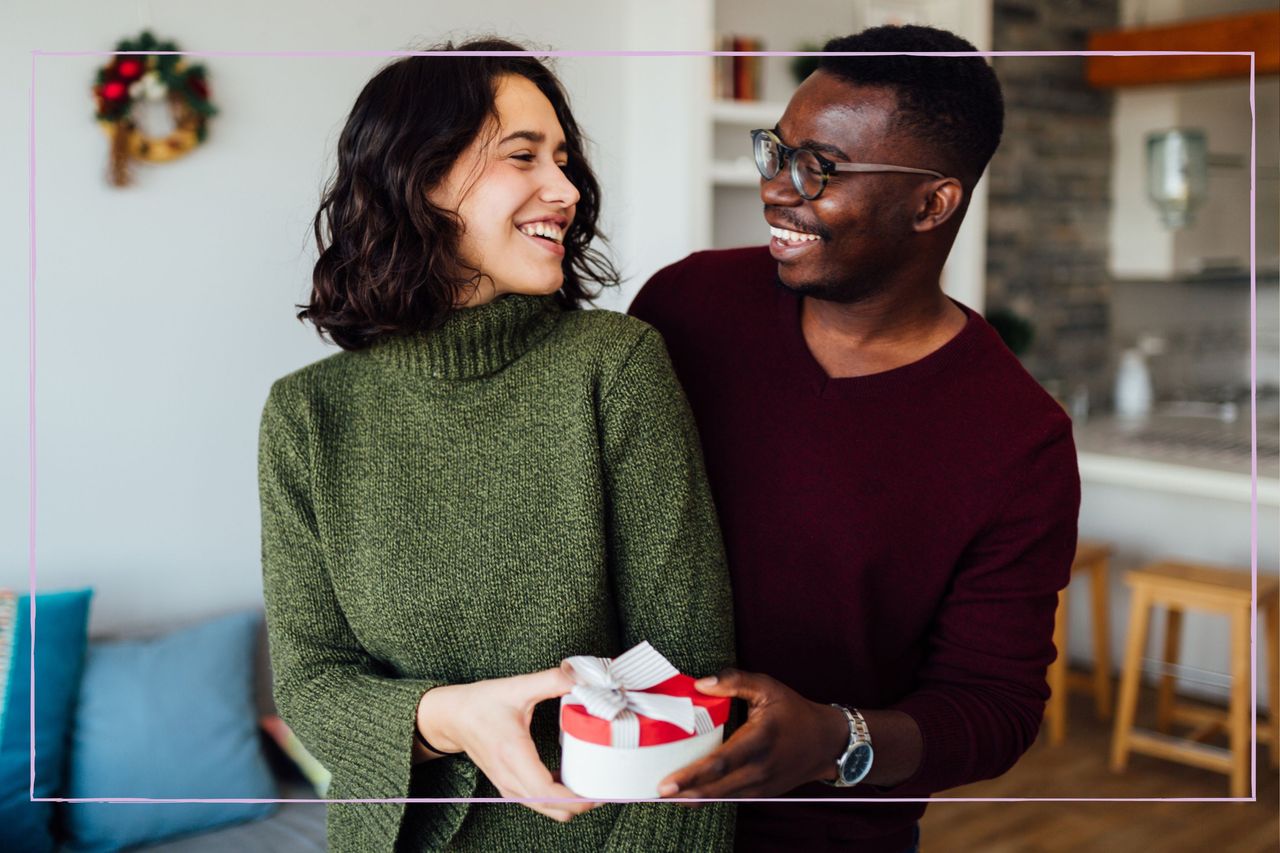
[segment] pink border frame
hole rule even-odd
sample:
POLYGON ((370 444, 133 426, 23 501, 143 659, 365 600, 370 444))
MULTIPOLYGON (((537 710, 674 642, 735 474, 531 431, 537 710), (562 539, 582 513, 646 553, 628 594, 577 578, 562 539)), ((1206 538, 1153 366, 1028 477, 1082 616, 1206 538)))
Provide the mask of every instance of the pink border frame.
MULTIPOLYGON (((39 56, 111 56, 131 53, 179 55, 199 57, 286 57, 291 58, 436 56, 466 57, 500 55, 483 51, 63 51, 32 50, 29 126, 29 353, 28 409, 29 413, 29 517, 28 562, 31 641, 30 679, 31 697, 29 802, 100 803, 393 803, 584 802, 578 798, 399 798, 339 800, 316 798, 298 799, 174 798, 101 797, 89 798, 35 797, 35 688, 37 471, 36 464, 36 217, 35 96, 36 62, 39 56)), ((1013 797, 1009 798, 946 797, 934 798, 743 798, 729 802, 902 803, 1007 802, 1257 802, 1256 728, 1257 724, 1257 568, 1258 564, 1256 375, 1257 369, 1256 274, 1256 54, 1252 51, 981 51, 953 53, 886 52, 822 54, 836 56, 1006 57, 1045 56, 1163 56, 1196 55, 1246 56, 1250 57, 1249 98, 1251 120, 1250 151, 1250 373, 1251 431, 1251 566, 1253 607, 1250 624, 1252 711, 1250 734, 1251 793, 1250 797, 1162 798, 1013 797)), ((536 57, 654 57, 793 56, 813 54, 794 51, 560 51, 527 51, 536 57)), ((673 802, 667 799, 617 800, 616 802, 673 802)), ((713 802, 717 800, 688 800, 684 802, 713 802)), ((1274 707, 1278 697, 1270 697, 1274 707)))

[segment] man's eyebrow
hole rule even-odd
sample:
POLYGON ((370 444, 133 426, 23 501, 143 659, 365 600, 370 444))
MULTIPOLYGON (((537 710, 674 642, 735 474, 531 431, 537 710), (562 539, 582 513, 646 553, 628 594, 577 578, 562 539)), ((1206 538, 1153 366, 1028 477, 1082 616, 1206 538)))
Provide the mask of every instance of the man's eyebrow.
MULTIPOLYGON (((810 139, 804 139, 792 147, 809 149, 819 153, 828 154, 836 158, 846 161, 850 159, 846 153, 836 146, 810 139)), ((779 125, 775 125, 772 132, 781 139, 782 137, 780 130, 779 125)))
MULTIPOLYGON (((511 133, 499 140, 498 146, 514 140, 521 139, 526 140, 535 144, 543 144, 546 140, 546 135, 540 132, 529 130, 519 130, 511 133)), ((567 141, 561 141, 556 150, 557 153, 562 152, 567 150, 567 141)))
POLYGON ((849 158, 842 150, 835 146, 809 139, 806 139, 801 141, 797 147, 806 148, 813 150, 819 153, 827 154, 842 160, 849 160, 849 158))

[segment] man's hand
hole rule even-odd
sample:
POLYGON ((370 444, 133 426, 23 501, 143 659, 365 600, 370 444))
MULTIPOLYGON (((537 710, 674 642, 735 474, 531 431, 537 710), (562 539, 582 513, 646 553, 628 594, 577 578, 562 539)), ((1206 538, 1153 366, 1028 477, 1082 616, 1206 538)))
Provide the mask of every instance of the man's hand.
POLYGON ((842 711, 830 705, 812 702, 769 676, 726 669, 717 676, 697 681, 696 686, 703 694, 741 698, 748 702, 748 720, 722 746, 706 757, 666 777, 659 785, 659 794, 664 797, 715 799, 777 796, 810 781, 835 778, 836 762, 848 743, 849 729, 842 711))

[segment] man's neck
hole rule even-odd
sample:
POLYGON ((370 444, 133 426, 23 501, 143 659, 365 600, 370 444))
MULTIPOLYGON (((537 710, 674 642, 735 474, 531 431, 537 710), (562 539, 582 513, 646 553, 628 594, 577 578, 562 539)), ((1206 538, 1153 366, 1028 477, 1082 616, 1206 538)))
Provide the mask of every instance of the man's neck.
POLYGON ((917 361, 935 351, 953 338, 965 325, 967 315, 939 289, 934 287, 918 295, 912 294, 905 297, 885 296, 854 304, 837 303, 806 297, 802 302, 801 325, 805 341, 811 353, 830 378, 849 378, 879 373, 917 361))

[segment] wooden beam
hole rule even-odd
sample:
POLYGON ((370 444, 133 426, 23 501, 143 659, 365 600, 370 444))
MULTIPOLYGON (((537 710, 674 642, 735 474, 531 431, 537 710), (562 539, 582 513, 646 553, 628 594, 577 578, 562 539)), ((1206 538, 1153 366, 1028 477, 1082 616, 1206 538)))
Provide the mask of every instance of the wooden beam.
POLYGON ((1229 750, 1197 743, 1151 731, 1135 729, 1130 734, 1130 747, 1133 751, 1222 773, 1229 773, 1231 768, 1231 754, 1229 750))
MULTIPOLYGON (((1255 73, 1259 75, 1280 73, 1280 11, 1265 11, 1212 18, 1156 27, 1098 32, 1091 34, 1088 45, 1090 51, 1254 51, 1256 55, 1255 73)), ((1215 79, 1247 77, 1249 73, 1249 56, 1171 56, 1087 57, 1087 81, 1098 88, 1192 82, 1215 79)))

